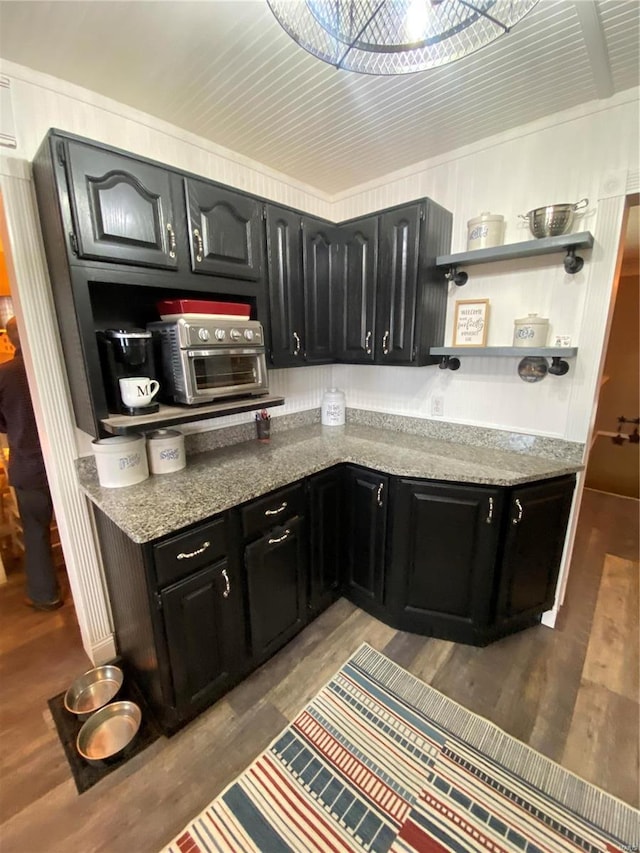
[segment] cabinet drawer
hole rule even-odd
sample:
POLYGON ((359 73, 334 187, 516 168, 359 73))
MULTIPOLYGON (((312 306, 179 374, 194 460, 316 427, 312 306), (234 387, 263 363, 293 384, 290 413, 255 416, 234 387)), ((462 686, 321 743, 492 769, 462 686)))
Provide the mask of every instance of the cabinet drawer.
POLYGON ((158 583, 161 587, 218 560, 226 555, 226 526, 224 517, 220 517, 187 533, 177 536, 154 547, 154 557, 158 583))
POLYGON ((299 484, 294 486, 285 488, 252 502, 241 510, 243 537, 249 537, 263 533, 297 515, 305 516, 305 494, 303 485, 299 484))

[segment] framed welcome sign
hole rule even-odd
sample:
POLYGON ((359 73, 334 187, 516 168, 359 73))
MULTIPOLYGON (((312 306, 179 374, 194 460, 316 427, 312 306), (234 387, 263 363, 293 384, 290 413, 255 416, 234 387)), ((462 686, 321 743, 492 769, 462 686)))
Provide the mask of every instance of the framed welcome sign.
POLYGON ((453 346, 485 346, 487 338, 489 310, 489 300, 485 299, 475 300, 456 300, 455 305, 455 311, 453 337, 453 346))

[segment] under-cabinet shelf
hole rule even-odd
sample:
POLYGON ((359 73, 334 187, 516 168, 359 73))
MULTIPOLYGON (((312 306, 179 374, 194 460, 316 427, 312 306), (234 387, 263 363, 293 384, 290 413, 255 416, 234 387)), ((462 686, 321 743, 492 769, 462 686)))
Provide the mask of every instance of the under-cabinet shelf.
POLYGON ((175 426, 180 424, 279 406, 284 404, 284 397, 271 395, 222 401, 215 403, 199 406, 171 406, 161 404, 157 413, 141 416, 113 415, 102 420, 101 423, 105 431, 114 435, 124 435, 175 426))
POLYGON ((572 275, 580 271, 584 263, 583 259, 575 254, 576 249, 591 248, 594 242, 593 236, 589 231, 543 238, 531 239, 526 241, 436 257, 436 267, 447 270, 446 278, 459 286, 465 285, 469 277, 466 272, 457 270, 461 266, 466 266, 505 260, 512 260, 565 251, 564 268, 566 273, 572 275))
POLYGON ((460 357, 484 357, 488 356, 517 357, 521 359, 518 365, 518 374, 524 381, 533 382, 538 381, 548 374, 562 376, 569 372, 569 365, 566 359, 575 357, 578 351, 576 347, 530 347, 496 346, 490 347, 472 346, 452 347, 430 347, 430 355, 440 357, 439 368, 455 371, 460 368, 460 357), (547 365, 547 358, 551 363, 547 365))

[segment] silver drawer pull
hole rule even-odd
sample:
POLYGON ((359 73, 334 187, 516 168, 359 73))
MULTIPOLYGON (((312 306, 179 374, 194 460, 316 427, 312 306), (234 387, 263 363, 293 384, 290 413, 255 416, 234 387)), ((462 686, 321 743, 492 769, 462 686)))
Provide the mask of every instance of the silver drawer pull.
POLYGON ((172 259, 176 257, 176 239, 174 230, 172 225, 169 222, 167 225, 167 230, 169 238, 169 255, 172 259))
POLYGON ((222 575, 225 581, 225 589, 223 592, 223 597, 228 598, 230 591, 230 584, 228 574, 226 569, 222 569, 222 575))
POLYGON ((380 482, 377 492, 377 503, 379 507, 383 506, 382 494, 383 492, 384 484, 380 482))
POLYGON ((285 500, 278 509, 272 510, 266 510, 264 514, 267 516, 272 516, 276 515, 280 513, 286 509, 288 505, 285 500))
POLYGON ((301 341, 299 336, 296 331, 293 331, 293 337, 295 341, 295 348, 293 354, 295 356, 296 356, 300 353, 301 345, 301 341))
POLYGON ((523 507, 519 499, 515 499, 515 503, 518 510, 518 516, 512 519, 512 524, 515 525, 519 524, 523 516, 523 507))
POLYGON ((202 546, 198 549, 192 552, 188 553, 180 553, 176 556, 178 560, 185 559, 189 559, 201 554, 209 548, 211 543, 209 541, 205 541, 202 546))
POLYGON ((488 514, 485 520, 487 524, 492 524, 494 507, 494 501, 493 497, 489 497, 488 501, 489 503, 488 514))
POLYGON ((287 539, 291 532, 289 529, 286 529, 281 537, 277 538, 269 538, 268 544, 276 544, 282 542, 287 539))
POLYGON ((371 354, 372 350, 371 349, 371 341, 372 333, 373 332, 369 331, 366 333, 365 342, 365 350, 366 354, 371 354))
POLYGON ((390 330, 386 330, 383 336, 382 342, 383 352, 386 356, 389 352, 388 343, 389 345, 390 330))

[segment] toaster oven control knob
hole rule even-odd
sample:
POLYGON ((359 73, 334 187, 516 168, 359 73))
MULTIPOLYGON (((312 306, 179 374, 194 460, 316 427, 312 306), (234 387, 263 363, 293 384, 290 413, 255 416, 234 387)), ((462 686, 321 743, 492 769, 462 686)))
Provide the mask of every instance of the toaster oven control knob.
POLYGON ((246 329, 244 332, 244 336, 247 341, 253 341, 254 337, 254 331, 250 329, 246 329))
POLYGON ((238 341, 242 336, 240 331, 232 328, 230 331, 230 338, 234 341, 238 341))
POLYGON ((215 330, 215 337, 217 341, 224 341, 226 336, 226 333, 224 329, 220 328, 219 328, 215 330))
POLYGON ((200 328, 198 331, 198 336, 200 340, 204 342, 208 341, 210 337, 210 333, 209 332, 206 328, 200 328))

